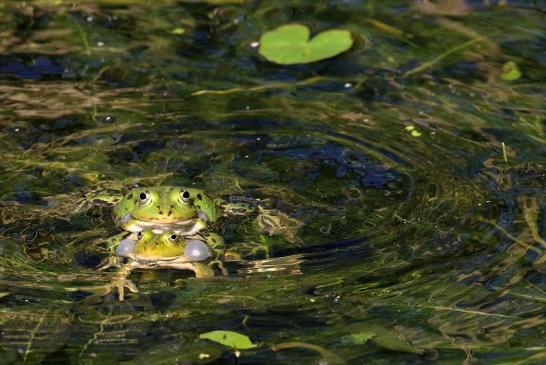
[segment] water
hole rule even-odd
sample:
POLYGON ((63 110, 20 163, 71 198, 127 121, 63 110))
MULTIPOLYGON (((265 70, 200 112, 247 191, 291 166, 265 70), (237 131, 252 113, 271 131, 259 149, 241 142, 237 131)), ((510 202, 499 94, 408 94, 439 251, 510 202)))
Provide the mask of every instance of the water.
POLYGON ((237 363, 241 364, 540 363, 545 362, 546 245, 544 65, 543 2, 445 2, 441 5, 388 1, 202 1, 145 2, 104 0, 86 4, 63 1, 3 2, 0 6, 1 210, 0 281, 1 363, 237 363), (111 208, 91 203, 95 195, 121 193, 131 186, 161 185, 199 186, 227 202, 258 202, 262 210, 226 218, 220 228, 228 246, 242 254, 244 261, 227 264, 229 276, 197 281, 187 272, 140 270, 130 275, 141 291, 120 303, 115 294, 99 290, 112 281, 116 271, 96 271, 96 267, 108 254, 105 240, 119 232, 110 219, 111 208), (287 22, 303 22, 316 32, 336 27, 352 31, 356 41, 349 53, 310 65, 280 66, 266 62, 251 45, 264 32, 287 22), (259 346, 236 357, 234 350, 198 338, 200 333, 221 329, 243 333, 259 346), (501 80, 502 68, 510 60, 518 65, 523 75, 515 81, 501 80), (273 218, 281 223, 262 230, 273 218))

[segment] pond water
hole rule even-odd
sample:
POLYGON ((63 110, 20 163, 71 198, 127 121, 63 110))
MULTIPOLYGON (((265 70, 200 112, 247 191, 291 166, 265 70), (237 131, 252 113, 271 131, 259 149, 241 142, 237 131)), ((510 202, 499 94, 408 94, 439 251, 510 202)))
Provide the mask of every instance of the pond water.
POLYGON ((0 363, 293 364, 344 364, 441 363, 536 364, 546 362, 546 164, 544 3, 540 1, 259 1, 255 0, 163 1, 100 0, 96 1, 37 0, 0 3, 0 205, 0 363), (229 275, 198 281, 188 272, 172 270, 137 270, 130 275, 140 290, 120 302, 116 293, 100 292, 115 277, 115 270, 98 271, 96 267, 108 254, 106 239, 120 232, 111 220, 111 207, 92 203, 94 195, 121 194, 131 187, 155 185, 197 186, 224 202, 251 202, 257 208, 247 214, 227 216, 218 226, 228 248, 241 253, 242 261, 226 263, 229 275), (325 61, 283 67, 261 58, 255 44, 263 33, 286 23, 305 23, 314 34, 334 28, 351 30, 355 43, 349 51, 325 61), (212 330, 231 330, 248 336, 257 347, 239 351, 198 337, 212 330))

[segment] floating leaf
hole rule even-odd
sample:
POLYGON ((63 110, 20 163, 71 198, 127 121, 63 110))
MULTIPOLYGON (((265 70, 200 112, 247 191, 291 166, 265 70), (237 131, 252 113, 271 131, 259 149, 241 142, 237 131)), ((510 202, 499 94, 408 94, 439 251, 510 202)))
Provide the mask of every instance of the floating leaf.
POLYGON ((321 33, 310 39, 310 32, 307 26, 296 24, 290 24, 281 26, 262 35, 260 42, 259 53, 269 61, 280 64, 300 64, 313 62, 333 57, 351 48, 353 41, 350 31, 344 30, 329 30, 321 33))
POLYGON ((183 28, 174 28, 171 32, 171 34, 178 35, 183 35, 185 33, 185 29, 183 28))
POLYGON ((364 332, 360 332, 341 337, 341 341, 343 344, 352 345, 362 345, 366 343, 366 342, 376 336, 376 333, 372 331, 368 331, 364 332))
POLYGON ((248 349, 256 347, 247 336, 233 331, 216 330, 214 331, 203 333, 199 335, 199 339, 205 339, 216 342, 221 344, 235 349, 242 350, 248 349))
POLYGON ((515 62, 511 61, 509 61, 503 65, 502 71, 501 78, 506 81, 514 81, 520 78, 522 75, 521 71, 520 71, 518 66, 515 62))
POLYGON ((419 137, 421 136, 421 132, 414 127, 416 126, 410 125, 409 125, 405 127, 406 132, 407 131, 410 132, 411 136, 415 137, 419 137))

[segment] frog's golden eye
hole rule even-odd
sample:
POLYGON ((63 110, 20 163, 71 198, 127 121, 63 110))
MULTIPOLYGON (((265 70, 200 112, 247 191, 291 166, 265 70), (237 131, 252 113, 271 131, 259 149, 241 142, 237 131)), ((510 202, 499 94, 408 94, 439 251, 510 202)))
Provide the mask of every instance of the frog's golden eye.
POLYGON ((180 194, 180 201, 184 203, 189 204, 191 201, 191 196, 189 192, 187 191, 181 191, 180 194))
POLYGON ((150 194, 145 192, 141 192, 139 195, 139 202, 141 206, 146 205, 150 200, 150 194))
POLYGON ((137 234, 137 239, 140 239, 138 240, 142 239, 143 235, 143 232, 141 231, 140 230, 137 234))
POLYGON ((174 234, 170 234, 168 238, 168 239, 171 243, 175 243, 178 237, 177 235, 173 233, 174 234))

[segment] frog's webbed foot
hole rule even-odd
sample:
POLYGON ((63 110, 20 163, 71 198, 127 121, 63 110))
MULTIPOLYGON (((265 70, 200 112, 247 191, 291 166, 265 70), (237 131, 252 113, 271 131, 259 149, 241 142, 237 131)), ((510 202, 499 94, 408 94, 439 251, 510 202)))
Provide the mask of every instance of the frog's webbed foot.
MULTIPOLYGON (((115 273, 113 278, 110 283, 101 286, 86 288, 84 288, 96 292, 96 295, 105 296, 111 293, 117 289, 119 301, 124 301, 125 293, 125 288, 134 293, 138 293, 139 291, 137 287, 128 277, 132 269, 131 267, 127 266, 121 266, 121 268, 115 273)), ((109 262, 105 265, 98 269, 102 270, 112 266, 109 262)), ((119 263, 116 264, 119 266, 119 263)))
POLYGON ((117 281, 111 284, 117 289, 118 293, 119 301, 124 301, 125 292, 125 288, 127 288, 130 292, 134 293, 138 293, 139 291, 137 287, 132 281, 128 279, 124 279, 123 281, 117 281))
POLYGON ((103 285, 83 287, 79 287, 70 291, 81 290, 87 291, 94 294, 89 297, 85 298, 85 302, 91 300, 91 298, 104 297, 113 292, 117 289, 119 301, 123 301, 125 294, 125 288, 134 293, 138 293, 139 291, 136 285, 132 281, 127 278, 131 272, 132 268, 127 266, 122 266, 114 275, 113 279, 108 283, 103 285))
POLYGON ((110 291, 114 288, 117 289, 118 293, 119 301, 124 301, 125 289, 126 288, 133 293, 138 293, 139 291, 136 285, 132 281, 127 278, 132 270, 129 266, 124 266, 117 272, 115 276, 110 285, 110 291))

